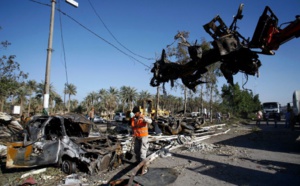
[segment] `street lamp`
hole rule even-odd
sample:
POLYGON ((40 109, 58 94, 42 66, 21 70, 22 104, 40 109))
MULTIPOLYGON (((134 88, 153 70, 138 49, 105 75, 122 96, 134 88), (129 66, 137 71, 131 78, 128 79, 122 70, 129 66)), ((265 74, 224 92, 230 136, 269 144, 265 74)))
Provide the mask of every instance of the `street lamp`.
POLYGON ((77 8, 78 8, 78 3, 76 1, 72 0, 66 0, 66 2, 77 8))
MULTIPOLYGON (((56 0, 51 0, 51 8, 50 23, 50 27, 48 43, 47 54, 46 68, 45 79, 44 95, 43 108, 43 113, 46 115, 48 115, 49 100, 49 96, 50 78, 50 72, 51 62, 52 48, 53 34, 54 22, 55 6, 56 0)), ((78 3, 76 1, 72 0, 66 0, 66 2, 76 7, 78 7, 78 3)))

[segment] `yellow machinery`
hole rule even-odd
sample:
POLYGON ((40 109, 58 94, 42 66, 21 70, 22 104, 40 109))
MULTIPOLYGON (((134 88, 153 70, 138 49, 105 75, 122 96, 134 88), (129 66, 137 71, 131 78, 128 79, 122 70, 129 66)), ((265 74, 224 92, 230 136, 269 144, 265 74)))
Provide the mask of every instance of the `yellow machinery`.
MULTIPOLYGON (((151 116, 155 115, 156 111, 154 107, 152 106, 152 102, 154 102, 150 99, 148 99, 142 104, 144 105, 145 103, 145 106, 139 106, 140 110, 143 114, 143 115, 147 116, 151 116)), ((157 111, 158 116, 169 116, 170 112, 166 110, 158 109, 158 113, 157 111)))

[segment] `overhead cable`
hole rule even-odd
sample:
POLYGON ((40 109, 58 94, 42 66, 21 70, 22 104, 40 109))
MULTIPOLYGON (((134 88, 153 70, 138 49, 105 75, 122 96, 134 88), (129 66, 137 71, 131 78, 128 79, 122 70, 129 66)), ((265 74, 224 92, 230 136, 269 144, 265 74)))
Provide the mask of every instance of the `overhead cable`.
MULTIPOLYGON (((64 62, 65 69, 66 79, 66 84, 69 84, 68 81, 67 65, 66 56, 64 43, 63 32, 61 17, 61 14, 59 14, 60 25, 61 35, 62 46, 63 50, 64 62)), ((58 4, 59 6, 60 8, 60 3, 58 4)))
POLYGON ((149 60, 154 60, 154 58, 150 58, 144 57, 135 53, 126 47, 121 43, 118 40, 114 35, 109 29, 104 22, 100 16, 97 12, 94 7, 90 1, 91 0, 88 0, 90 5, 92 8, 94 12, 102 23, 103 25, 112 37, 113 37, 115 41, 125 49, 134 55, 135 55, 144 59, 149 60))
MULTIPOLYGON (((132 56, 123 51, 113 44, 97 34, 90 29, 85 26, 75 19, 69 15, 59 9, 55 9, 72 20, 88 31, 93 34, 97 37, 113 47, 120 52, 132 59, 143 65, 148 68, 150 68, 150 66, 149 66, 132 56)), ((43 5, 51 7, 51 5, 43 3, 33 0, 28 0, 42 5, 43 5)))

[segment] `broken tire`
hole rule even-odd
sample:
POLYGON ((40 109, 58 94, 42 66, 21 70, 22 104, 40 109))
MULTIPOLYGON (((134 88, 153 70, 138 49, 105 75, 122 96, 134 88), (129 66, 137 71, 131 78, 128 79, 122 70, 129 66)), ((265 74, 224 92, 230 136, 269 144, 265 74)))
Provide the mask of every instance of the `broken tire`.
POLYGON ((76 172, 77 167, 75 162, 69 159, 64 159, 66 160, 63 160, 61 167, 62 171, 67 174, 71 174, 76 172))

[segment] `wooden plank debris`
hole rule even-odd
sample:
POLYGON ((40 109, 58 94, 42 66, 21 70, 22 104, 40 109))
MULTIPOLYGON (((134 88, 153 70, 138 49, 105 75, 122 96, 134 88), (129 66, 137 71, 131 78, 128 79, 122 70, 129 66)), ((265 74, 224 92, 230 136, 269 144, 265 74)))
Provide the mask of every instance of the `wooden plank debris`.
MULTIPOLYGON (((188 144, 192 144, 196 142, 202 141, 211 137, 219 135, 228 133, 230 130, 231 129, 225 130, 227 131, 212 134, 193 138, 192 141, 187 142, 184 144, 174 146, 170 145, 167 146, 159 150, 158 150, 150 155, 130 171, 131 172, 130 177, 128 184, 128 186, 132 186, 134 178, 139 170, 143 167, 142 173, 143 172, 145 167, 152 161, 158 157, 158 154, 166 149, 170 151, 188 144)), ((166 140, 177 139, 178 137, 178 135, 174 135, 170 136, 154 136, 156 137, 151 136, 151 138, 149 135, 149 139, 154 140, 152 141, 161 140, 166 140)), ((224 126, 226 124, 222 124, 220 125, 210 126, 209 129, 212 128, 224 126)))

